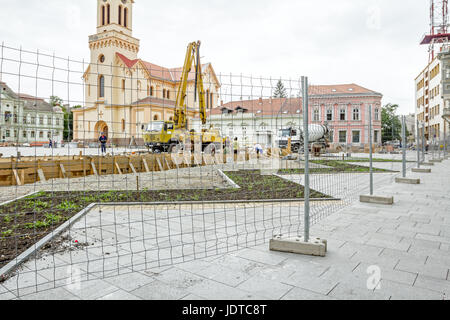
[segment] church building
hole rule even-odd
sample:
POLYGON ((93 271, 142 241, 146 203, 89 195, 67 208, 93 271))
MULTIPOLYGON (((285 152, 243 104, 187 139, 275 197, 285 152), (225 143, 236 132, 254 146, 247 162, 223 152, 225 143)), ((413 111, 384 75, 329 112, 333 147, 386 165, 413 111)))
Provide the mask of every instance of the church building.
MULTIPOLYGON (((106 134, 110 142, 117 145, 129 145, 131 141, 136 141, 138 145, 143 145, 142 139, 146 126, 153 121, 168 121, 173 120, 175 110, 176 98, 182 74, 182 67, 174 68, 162 67, 138 58, 140 46, 140 40, 133 37, 133 10, 134 0, 97 0, 97 33, 89 37, 90 63, 83 76, 85 96, 85 107, 72 110, 74 117, 74 141, 81 141, 88 142, 97 141, 102 132, 106 134)), ((211 64, 202 64, 207 108, 210 109, 218 105, 220 84, 211 64)), ((191 70, 187 90, 188 124, 191 129, 193 118, 198 115, 198 99, 194 99, 195 85, 195 74, 191 70)), ((176 63, 182 66, 185 52, 180 52, 180 61, 176 63)))

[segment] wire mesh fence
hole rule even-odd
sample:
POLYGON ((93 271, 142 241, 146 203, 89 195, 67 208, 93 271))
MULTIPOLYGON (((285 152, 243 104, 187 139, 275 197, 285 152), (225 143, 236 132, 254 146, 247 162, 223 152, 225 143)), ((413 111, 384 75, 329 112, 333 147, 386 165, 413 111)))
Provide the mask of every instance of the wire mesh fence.
MULTIPOLYGON (((189 70, 181 68, 168 69, 117 54, 112 57, 99 56, 95 63, 12 47, 2 44, 0 58, 1 104, 0 119, 0 204, 0 243, 1 293, 10 292, 17 297, 57 287, 74 288, 81 282, 139 271, 145 271, 199 259, 205 259, 266 243, 276 235, 297 236, 304 233, 305 193, 307 197, 311 227, 355 201, 359 195, 369 192, 371 171, 376 186, 393 182, 402 172, 401 154, 392 146, 383 146, 381 134, 381 94, 355 85, 307 85, 308 98, 304 99, 301 78, 291 79, 238 75, 215 72, 211 64, 198 64, 189 70), (374 153, 372 170, 369 162, 369 148, 371 141, 374 153), (308 194, 305 190, 305 178, 310 180, 308 194), (308 126, 304 126, 305 111, 309 117, 308 126), (307 131, 309 143, 304 145, 307 131), (304 172, 307 159, 309 171, 304 172)), ((416 165, 416 153, 410 151, 407 158, 408 168, 416 165)))

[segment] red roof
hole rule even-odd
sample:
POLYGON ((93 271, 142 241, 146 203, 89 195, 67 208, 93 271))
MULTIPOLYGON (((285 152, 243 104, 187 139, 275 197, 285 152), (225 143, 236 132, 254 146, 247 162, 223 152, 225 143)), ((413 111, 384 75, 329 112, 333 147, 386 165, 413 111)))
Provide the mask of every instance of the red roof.
MULTIPOLYGON (((131 60, 122 54, 116 52, 116 54, 123 62, 129 69, 135 66, 137 62, 141 61, 143 66, 144 66, 151 77, 153 77, 172 82, 176 82, 180 81, 182 73, 183 67, 177 68, 168 68, 159 66, 152 63, 147 62, 140 59, 131 60)), ((188 80, 189 81, 195 80, 195 70, 192 70, 189 75, 188 80)), ((209 65, 205 64, 201 66, 203 70, 209 65)))

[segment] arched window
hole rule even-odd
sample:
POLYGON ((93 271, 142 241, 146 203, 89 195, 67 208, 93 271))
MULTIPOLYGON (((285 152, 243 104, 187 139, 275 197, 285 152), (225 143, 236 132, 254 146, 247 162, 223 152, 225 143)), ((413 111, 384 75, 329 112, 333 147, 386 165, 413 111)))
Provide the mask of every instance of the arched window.
POLYGON ((118 12, 118 24, 121 25, 122 25, 122 7, 123 6, 119 5, 118 12))
POLYGON ((153 98, 154 92, 154 88, 152 85, 150 88, 150 96, 152 96, 153 98))
POLYGON ((98 85, 99 90, 98 94, 99 98, 104 98, 105 94, 105 79, 103 75, 101 75, 99 76, 98 85))
POLYGON ((163 98, 166 98, 166 89, 163 89, 163 98))
POLYGON ((124 27, 128 27, 128 10, 126 7, 124 10, 124 27))
POLYGON ((105 6, 102 6, 102 26, 106 25, 105 24, 105 6))
POLYGON ((170 90, 167 90, 167 99, 170 99, 170 90))
POLYGON ((107 4, 107 24, 110 24, 110 12, 111 14, 110 9, 110 4, 107 4))
POLYGON ((123 120, 122 118, 122 132, 125 132, 126 127, 125 122, 124 118, 123 120))
POLYGON ((159 119, 158 115, 155 115, 153 119, 154 121, 158 121, 159 119))

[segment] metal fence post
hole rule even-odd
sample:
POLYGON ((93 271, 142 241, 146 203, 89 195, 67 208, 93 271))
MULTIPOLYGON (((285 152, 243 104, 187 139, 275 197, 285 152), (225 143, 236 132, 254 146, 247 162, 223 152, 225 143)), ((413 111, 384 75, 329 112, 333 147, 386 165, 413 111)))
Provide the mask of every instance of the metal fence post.
POLYGON ((308 77, 302 77, 302 89, 303 103, 304 141, 305 172, 304 199, 305 197, 304 214, 304 242, 309 242, 310 214, 310 206, 309 199, 310 195, 309 164, 309 125, 308 92, 308 77))
POLYGON ((424 134, 425 130, 425 125, 426 124, 422 123, 422 162, 425 162, 425 132, 424 134))
POLYGON ((417 168, 420 168, 420 137, 419 122, 420 121, 416 120, 416 141, 417 159, 417 168))
POLYGON ((407 145, 406 138, 406 116, 402 116, 402 147, 403 151, 402 162, 402 168, 403 178, 406 178, 406 143, 407 145))
POLYGON ((374 191, 373 184, 373 155, 372 136, 372 106, 370 103, 369 108, 369 150, 370 156, 369 154, 370 160, 370 195, 372 196, 374 191))

